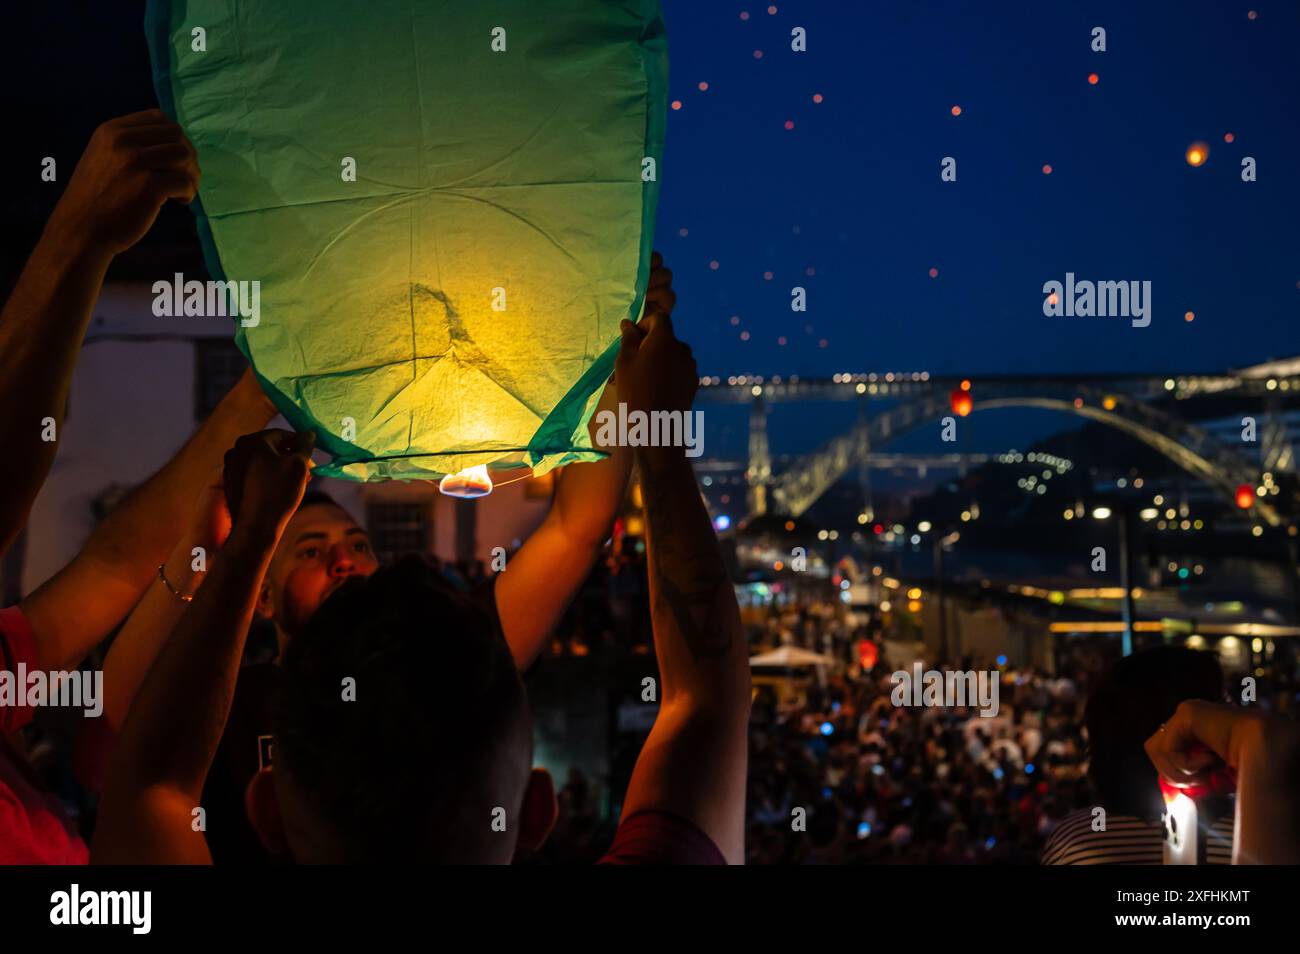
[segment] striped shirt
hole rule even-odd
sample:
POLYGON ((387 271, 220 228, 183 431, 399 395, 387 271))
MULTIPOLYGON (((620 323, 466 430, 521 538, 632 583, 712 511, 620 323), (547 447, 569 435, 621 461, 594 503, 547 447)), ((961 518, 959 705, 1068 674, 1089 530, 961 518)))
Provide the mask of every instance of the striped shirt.
MULTIPOLYGON (((1042 856, 1042 865, 1163 865, 1164 826, 1159 821, 1151 822, 1132 816, 1107 814, 1105 831, 1093 831, 1093 809, 1084 808, 1067 815, 1051 833, 1042 856)), ((1215 821, 1209 829, 1201 825, 1201 836, 1206 839, 1206 858, 1208 864, 1231 864, 1234 824, 1234 813, 1230 812, 1215 821)))

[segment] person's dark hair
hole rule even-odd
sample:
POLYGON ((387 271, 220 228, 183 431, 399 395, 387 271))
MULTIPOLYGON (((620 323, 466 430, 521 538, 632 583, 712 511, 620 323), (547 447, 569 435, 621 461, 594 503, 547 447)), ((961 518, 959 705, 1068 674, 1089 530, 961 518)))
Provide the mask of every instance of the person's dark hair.
POLYGON ((531 764, 531 723, 523 687, 507 644, 488 612, 450 588, 436 570, 420 557, 408 557, 367 577, 352 577, 325 601, 301 635, 289 644, 273 706, 276 774, 283 770, 319 834, 325 860, 353 863, 400 859, 436 862, 474 862, 498 852, 507 835, 491 830, 493 807, 505 807, 512 833, 531 764), (344 679, 355 679, 355 701, 344 701, 344 679))
POLYGON ((337 501, 328 494, 321 490, 310 489, 304 495, 299 505, 298 509, 313 505, 329 505, 344 509, 337 501))
POLYGON ((1151 819, 1159 816, 1162 804, 1156 771, 1145 752, 1143 743, 1171 717, 1180 702, 1190 699, 1221 701, 1224 677, 1216 655, 1169 645, 1141 651, 1121 659, 1103 675, 1087 699, 1084 721, 1088 734, 1089 775, 1106 811, 1151 819))

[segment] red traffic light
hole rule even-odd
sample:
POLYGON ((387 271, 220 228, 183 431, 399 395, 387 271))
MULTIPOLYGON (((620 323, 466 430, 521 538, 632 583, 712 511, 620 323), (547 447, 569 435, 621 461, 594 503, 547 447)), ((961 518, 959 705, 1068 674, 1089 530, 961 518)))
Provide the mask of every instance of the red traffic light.
POLYGON ((973 401, 969 390, 958 388, 951 392, 950 401, 952 409, 957 415, 964 417, 971 413, 973 406, 973 401))
POLYGON ((1245 510, 1251 508, 1255 501, 1255 493, 1252 487, 1247 484, 1242 484, 1236 489, 1235 496, 1236 505, 1241 509, 1245 510))

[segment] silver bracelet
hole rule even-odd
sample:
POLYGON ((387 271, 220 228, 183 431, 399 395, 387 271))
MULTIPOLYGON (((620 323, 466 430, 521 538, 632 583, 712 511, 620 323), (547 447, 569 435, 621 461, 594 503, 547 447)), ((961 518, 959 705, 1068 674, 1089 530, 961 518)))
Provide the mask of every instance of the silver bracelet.
POLYGON ((165 574, 165 564, 160 564, 158 568, 158 574, 159 578, 164 584, 168 590, 184 602, 192 602, 193 596, 182 593, 168 580, 165 574))

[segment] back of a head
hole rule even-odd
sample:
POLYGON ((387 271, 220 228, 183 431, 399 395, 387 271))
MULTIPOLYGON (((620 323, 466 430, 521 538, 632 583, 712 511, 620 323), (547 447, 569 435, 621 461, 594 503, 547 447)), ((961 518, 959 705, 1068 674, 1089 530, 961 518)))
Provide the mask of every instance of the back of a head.
POLYGON ((329 597, 287 651, 274 706, 276 790, 294 858, 303 862, 366 862, 399 860, 442 863, 509 862, 517 835, 516 819, 531 767, 531 721, 524 691, 508 647, 487 612, 446 585, 434 567, 414 556, 366 577, 354 577, 329 597), (498 808, 503 809, 509 824, 502 828, 498 808))
POLYGON ((1170 646, 1145 650, 1121 659, 1105 673, 1088 697, 1084 720, 1088 732, 1089 774, 1097 790, 1102 806, 1111 812, 1148 818, 1158 817, 1161 807, 1157 773, 1146 754, 1143 744, 1174 712, 1180 702, 1190 699, 1220 701, 1225 677, 1215 654, 1170 646))

